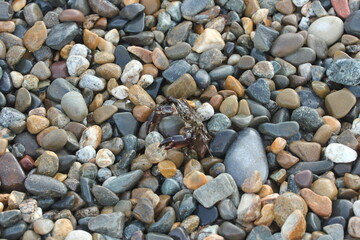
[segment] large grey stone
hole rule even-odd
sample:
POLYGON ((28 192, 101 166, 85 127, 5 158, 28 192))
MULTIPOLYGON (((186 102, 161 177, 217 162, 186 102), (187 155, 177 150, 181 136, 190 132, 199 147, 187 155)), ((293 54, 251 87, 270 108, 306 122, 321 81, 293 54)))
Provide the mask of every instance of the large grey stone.
POLYGON ((107 214, 102 214, 95 217, 91 219, 90 220, 88 224, 89 229, 92 231, 107 235, 114 238, 122 238, 124 224, 125 222, 125 215, 121 212, 117 212, 113 213, 107 214))
POLYGON ((264 182, 268 176, 268 164, 263 145, 262 140, 258 132, 254 129, 250 128, 246 128, 246 129, 239 131, 238 135, 236 139, 229 148, 225 158, 224 163, 226 168, 226 172, 230 174, 234 179, 238 187, 240 187, 246 178, 250 177, 255 170, 259 171, 264 182))
POLYGON ((111 177, 104 182, 103 185, 105 187, 116 193, 121 193, 126 191, 130 189, 135 186, 142 177, 144 173, 140 170, 135 170, 116 177, 111 177))

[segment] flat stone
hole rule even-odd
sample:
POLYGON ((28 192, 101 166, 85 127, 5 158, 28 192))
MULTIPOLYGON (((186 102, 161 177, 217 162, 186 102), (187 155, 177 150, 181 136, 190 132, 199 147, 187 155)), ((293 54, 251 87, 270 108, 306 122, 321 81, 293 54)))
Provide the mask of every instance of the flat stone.
POLYGON ((205 7, 209 5, 210 1, 211 0, 202 0, 198 1, 194 0, 185 0, 181 5, 181 11, 183 16, 193 16, 205 9, 205 7))
POLYGON ((91 191, 98 203, 102 205, 103 206, 114 206, 118 201, 119 203, 119 198, 116 196, 117 195, 107 188, 103 187, 104 186, 95 185, 91 190, 91 191))
POLYGON ((296 155, 302 160, 307 162, 318 161, 320 160, 320 157, 322 148, 320 144, 318 143, 313 142, 297 141, 293 141, 289 146, 290 151, 292 152, 296 155))
POLYGON ((7 210, 9 211, 1 212, 0 215, 0 225, 5 228, 15 224, 22 219, 20 210, 7 210))
POLYGON ((291 120, 293 121, 297 121, 303 130, 311 132, 317 130, 322 124, 323 126, 323 121, 316 110, 305 106, 303 106, 294 110, 291 116, 291 120))
POLYGON ((125 215, 121 212, 113 212, 115 213, 105 214, 101 214, 93 218, 92 217, 88 223, 88 228, 92 231, 107 235, 114 238, 122 238, 124 225, 125 221, 125 215))
POLYGON ((139 124, 131 113, 127 112, 124 112, 120 113, 115 113, 112 117, 120 133, 124 136, 128 134, 136 134, 138 130, 139 126, 139 124))
POLYGON ((179 78, 186 73, 190 71, 191 67, 192 66, 185 61, 183 60, 179 60, 177 61, 173 61, 171 65, 162 73, 162 76, 171 83, 176 81, 179 78))
POLYGON ((67 44, 72 41, 79 32, 79 29, 76 23, 72 22, 67 22, 69 23, 62 23, 57 25, 52 28, 46 40, 46 44, 53 49, 58 50, 62 48, 67 44))
POLYGON ((114 17, 119 14, 119 9, 111 2, 107 0, 89 0, 88 3, 91 9, 96 13, 103 17, 111 18, 114 17))
POLYGON ((334 164, 332 161, 328 160, 323 160, 325 161, 309 162, 300 162, 291 168, 287 170, 287 174, 293 174, 299 172, 299 171, 308 170, 312 171, 315 174, 321 174, 334 168, 334 164))
POLYGON ((6 153, 1 157, 0 166, 0 172, 1 188, 4 190, 9 192, 15 190, 20 191, 24 191, 24 185, 25 175, 22 169, 14 155, 10 153, 6 153))
POLYGON ((355 104, 356 102, 356 97, 348 90, 344 88, 344 89, 328 94, 325 99, 325 106, 328 111, 330 115, 338 119, 339 119, 347 115, 355 104))
POLYGON ((305 63, 313 63, 316 59, 316 54, 314 50, 308 47, 303 47, 301 48, 300 48, 294 52, 284 57, 284 59, 295 66, 298 66, 305 63))
POLYGON ((258 170, 260 173, 263 180, 267 179, 268 175, 268 165, 267 160, 259 133, 256 130, 249 128, 240 131, 238 136, 228 150, 225 158, 224 163, 226 167, 226 171, 231 175, 232 175, 238 186, 241 187, 243 181, 251 175, 253 171, 258 170))
POLYGON ((269 86, 266 80, 261 78, 254 83, 249 86, 246 90, 247 95, 252 99, 260 103, 265 104, 269 102, 270 100, 270 96, 271 94, 269 86))
POLYGON ((298 49, 303 46, 304 42, 304 38, 301 34, 293 33, 284 33, 279 36, 274 42, 271 49, 271 54, 275 57, 284 57, 294 52, 298 49))
POLYGON ((332 203, 330 199, 326 196, 321 196, 315 193, 311 190, 307 188, 304 188, 300 190, 300 194, 301 196, 306 202, 309 208, 316 214, 321 217, 327 218, 331 216, 332 210, 332 203))
POLYGON ((124 174, 117 177, 112 177, 106 180, 103 184, 103 186, 107 188, 116 193, 121 193, 130 189, 137 184, 140 179, 142 178, 143 174, 144 173, 140 170, 136 170, 124 174))
POLYGON ((303 214, 301 210, 296 210, 293 212, 288 216, 281 229, 281 236, 285 239, 299 239, 305 234, 306 228, 306 222, 303 214))
POLYGON ((232 185, 230 181, 229 182, 229 178, 233 178, 231 176, 227 176, 227 174, 226 173, 222 173, 214 179, 208 183, 200 187, 194 191, 193 195, 195 199, 201 203, 204 207, 208 208, 212 206, 219 201, 220 201, 226 198, 231 195, 234 191, 231 187, 227 187, 232 185))
POLYGON ((214 48, 221 50, 225 47, 225 43, 221 36, 219 32, 214 29, 206 28, 199 36, 196 40, 193 47, 193 51, 198 52, 196 53, 201 53, 207 50, 214 48))
POLYGON ((271 28, 265 26, 261 24, 257 27, 254 38, 254 47, 258 50, 262 52, 266 52, 270 50, 274 41, 278 37, 279 33, 271 28))
POLYGON ((344 25, 343 21, 339 18, 334 16, 326 16, 318 19, 312 23, 308 29, 308 33, 316 36, 321 39, 322 39, 326 42, 328 46, 330 46, 334 43, 342 36, 344 29, 344 25))
POLYGON ((67 142, 67 139, 68 137, 65 130, 61 129, 55 129, 55 130, 48 132, 40 141, 40 146, 41 146, 45 149, 53 151, 55 151, 59 150, 63 147, 64 147, 67 142))
POLYGON ((271 123, 263 123, 259 125, 259 131, 263 134, 268 135, 273 137, 277 137, 290 138, 295 135, 299 132, 299 125, 297 122, 293 121, 288 121, 286 122, 280 122, 275 124, 271 123))
POLYGON ((168 95, 178 98, 183 98, 181 97, 187 98, 191 96, 195 93, 197 87, 195 81, 191 75, 186 73, 187 74, 184 74, 180 77, 168 87, 167 92, 168 95))
POLYGON ((43 21, 38 21, 26 32, 23 38, 23 41, 25 46, 28 50, 30 52, 34 52, 41 48, 41 47, 47 38, 47 32, 45 24, 43 21))
POLYGON ((41 175, 33 174, 29 176, 28 176, 25 181, 25 186, 26 190, 33 194, 37 196, 44 197, 55 197, 53 198, 62 197, 67 194, 67 189, 65 185, 61 182, 51 177, 41 175))

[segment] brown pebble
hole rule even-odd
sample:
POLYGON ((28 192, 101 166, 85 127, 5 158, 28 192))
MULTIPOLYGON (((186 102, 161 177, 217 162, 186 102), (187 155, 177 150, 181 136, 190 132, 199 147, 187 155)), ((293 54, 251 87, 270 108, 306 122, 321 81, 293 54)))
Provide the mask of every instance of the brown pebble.
POLYGON ((286 169, 290 168, 291 167, 296 164, 299 160, 300 159, 296 157, 289 153, 289 152, 282 150, 276 156, 276 160, 280 166, 286 169))
POLYGON ((311 210, 316 214, 321 217, 327 218, 331 216, 332 210, 332 201, 326 196, 321 196, 313 192, 310 188, 304 188, 300 190, 300 194, 303 199, 304 197, 304 199, 311 210))
POLYGON ((25 46, 28 50, 30 52, 34 52, 39 49, 41 48, 47 37, 47 30, 44 22, 42 21, 37 21, 25 34, 23 38, 23 41, 25 46))
POLYGON ((287 142, 284 138, 278 137, 273 141, 273 142, 270 147, 271 152, 275 153, 276 154, 283 150, 286 146, 287 142))
POLYGON ((266 205, 262 207, 261 212, 261 216, 253 223, 258 226, 263 225, 270 226, 273 221, 275 217, 274 212, 274 204, 266 204, 266 205))
POLYGON ((300 210, 295 210, 288 216, 284 224, 281 229, 281 235, 283 239, 293 240, 302 239, 302 237, 305 233, 306 229, 306 223, 305 218, 303 214, 300 210))
POLYGON ((190 159, 185 165, 184 170, 184 176, 191 172, 191 171, 195 170, 200 172, 204 172, 203 168, 200 162, 194 159, 190 159))
POLYGON ((240 82, 234 77, 230 75, 226 78, 224 85, 224 88, 227 90, 233 90, 236 94, 239 97, 243 97, 245 95, 245 91, 244 88, 240 82))
MULTIPOLYGON (((151 15, 153 14, 160 9, 160 0, 141 0, 141 2, 140 2, 145 8, 144 12, 145 12, 146 15, 151 15)), ((130 0, 126 0, 128 1, 130 0)))
POLYGON ((89 48, 93 50, 95 50, 99 43, 100 39, 98 35, 88 30, 89 29, 84 29, 83 36, 83 40, 85 45, 89 48))
POLYGON ((140 122, 146 122, 153 111, 152 109, 145 105, 137 105, 133 108, 132 112, 134 117, 140 122))
POLYGON ((104 105, 106 106, 102 106, 96 109, 93 114, 93 118, 96 124, 101 124, 110 118, 113 114, 117 112, 118 108, 116 106, 112 105, 104 105))
POLYGON ((204 173, 200 172, 196 170, 193 170, 184 177, 183 181, 185 186, 189 189, 194 190, 198 188, 207 183, 207 179, 204 173))
POLYGON ((218 95, 214 95, 213 98, 212 96, 209 102, 212 107, 213 107, 215 111, 219 111, 221 104, 222 103, 224 99, 221 95, 217 94, 218 95))
POLYGON ((325 99, 325 106, 330 115, 338 119, 339 119, 347 115, 355 104, 356 102, 356 97, 348 90, 344 88, 344 89, 337 91, 327 95, 325 99))
POLYGON ((176 173, 176 166, 172 161, 168 160, 163 160, 165 161, 161 161, 158 165, 158 168, 161 174, 162 175, 166 178, 170 178, 174 176, 176 173))
POLYGON ((14 190, 21 191, 25 191, 24 185, 24 181, 26 177, 21 167, 18 162, 18 161, 13 154, 8 152, 4 154, 4 155, 0 157, 0 173, 1 187, 4 191, 8 191, 9 192, 14 190))
POLYGON ((155 48, 152 53, 151 57, 154 65, 159 69, 162 70, 166 70, 169 66, 169 62, 166 56, 163 51, 159 48, 155 48))
POLYGON ((59 21, 64 22, 75 22, 80 23, 84 22, 85 18, 84 14, 80 11, 76 9, 67 9, 63 11, 62 11, 59 16, 59 21))
POLYGON ((6 153, 8 145, 8 139, 2 138, 0 138, 0 156, 4 155, 6 153))
POLYGON ((311 186, 311 190, 315 192, 317 194, 322 196, 326 196, 330 198, 332 200, 337 196, 338 192, 338 190, 335 184, 335 183, 328 179, 323 177, 319 178, 320 179, 315 180, 311 186))
POLYGON ((308 209, 306 202, 298 195, 294 193, 290 192, 285 192, 287 193, 282 194, 276 198, 274 207, 275 219, 276 223, 281 227, 292 212, 296 210, 300 210, 303 216, 306 216, 308 209))
POLYGON ((344 179, 345 186, 349 188, 357 191, 360 190, 360 176, 354 174, 346 173, 345 172, 344 179))
POLYGON ((300 97, 295 90, 289 88, 279 91, 279 93, 276 98, 276 102, 278 106, 290 109, 295 109, 299 107, 300 105, 300 97))
POLYGON ((151 96, 140 86, 138 85, 132 85, 129 89, 129 99, 136 105, 143 105, 148 106, 150 109, 154 109, 156 104, 155 103, 151 96))
POLYGON ((255 193, 259 192, 262 186, 262 179, 261 175, 259 171, 255 170, 248 178, 246 178, 241 186, 242 191, 248 193, 255 193))
POLYGON ((302 160, 308 162, 310 162, 319 161, 321 153, 322 148, 320 144, 318 143, 313 142, 297 141, 293 141, 289 146, 290 151, 296 155, 302 160))
POLYGON ((149 50, 141 47, 135 46, 130 46, 127 48, 128 52, 129 52, 140 58, 144 63, 148 64, 153 62, 152 56, 152 52, 149 50))
POLYGON ((32 115, 28 117, 26 121, 27 130, 32 134, 36 134, 40 132, 46 128, 50 125, 50 121, 45 117, 36 115, 32 115))
POLYGON ((15 28, 15 23, 12 21, 0 21, 0 33, 3 32, 8 32, 10 33, 14 32, 15 28))
POLYGON ((143 67, 143 72, 142 70, 141 75, 149 74, 150 75, 154 77, 152 78, 156 78, 158 75, 158 69, 152 64, 144 64, 143 67))

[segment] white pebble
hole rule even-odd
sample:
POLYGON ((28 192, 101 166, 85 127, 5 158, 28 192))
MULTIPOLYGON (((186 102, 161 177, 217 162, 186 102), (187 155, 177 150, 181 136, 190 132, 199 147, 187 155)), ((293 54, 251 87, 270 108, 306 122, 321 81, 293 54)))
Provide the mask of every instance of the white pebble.
POLYGON ((107 167, 113 164, 115 160, 115 156, 114 155, 109 149, 103 148, 104 149, 100 149, 96 155, 96 164, 100 167, 107 167))
POLYGON ((88 145, 83 148, 79 149, 76 153, 77 160, 82 163, 84 163, 88 162, 92 159, 96 157, 96 152, 94 148, 90 145, 88 145))
POLYGON ((131 60, 125 67, 123 73, 121 77, 121 81, 125 84, 125 83, 136 84, 138 81, 140 77, 140 74, 143 69, 143 67, 140 61, 136 60, 131 60))
POLYGON ((241 58, 242 57, 238 54, 232 54, 229 58, 227 63, 230 65, 234 65, 238 64, 241 58))
POLYGON ((351 132, 356 135, 360 135, 360 118, 356 118, 356 120, 355 118, 352 124, 351 132))
POLYGON ((94 91, 100 91, 104 89, 105 87, 105 80, 92 75, 86 75, 82 76, 79 83, 79 87, 82 88, 88 88, 94 91))
POLYGON ((92 240, 92 235, 89 233, 85 231, 81 230, 75 230, 71 232, 66 236, 65 240, 92 240))
POLYGON ((87 70, 90 65, 89 61, 84 57, 83 56, 75 55, 71 55, 73 56, 69 56, 66 62, 67 67, 69 75, 72 76, 78 76, 82 74, 85 70, 87 70))
POLYGON ((360 217, 360 200, 358 200, 354 202, 353 205, 353 209, 355 216, 356 216, 360 217))
POLYGON ((200 107, 196 109, 196 113, 197 112, 199 117, 202 121, 206 121, 210 119, 214 114, 214 110, 211 104, 204 102, 200 107))
POLYGON ((298 7, 301 7, 305 5, 309 0, 292 0, 293 4, 298 7))
POLYGON ((129 90, 126 86, 122 85, 116 87, 111 90, 111 94, 116 98, 121 100, 126 99, 129 95, 129 90))
POLYGON ((154 80, 153 76, 148 74, 143 74, 145 75, 142 75, 138 83, 143 89, 145 89, 152 84, 154 80))
POLYGON ((105 36, 104 37, 106 41, 113 43, 116 46, 117 45, 120 39, 120 37, 119 33, 117 29, 113 29, 109 31, 105 34, 105 36))
POLYGON ((357 152, 350 148, 345 145, 337 143, 330 143, 326 148, 325 152, 325 156, 332 161, 336 163, 349 163, 355 161, 357 157, 357 152))
POLYGON ((76 55, 84 57, 86 57, 90 51, 85 45, 81 44, 75 44, 71 49, 69 55, 70 56, 76 55))

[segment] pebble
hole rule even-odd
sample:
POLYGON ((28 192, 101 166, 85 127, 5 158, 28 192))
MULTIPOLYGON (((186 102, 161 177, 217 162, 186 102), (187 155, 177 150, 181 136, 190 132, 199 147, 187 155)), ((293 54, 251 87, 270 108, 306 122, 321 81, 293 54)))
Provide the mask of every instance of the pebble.
POLYGON ((185 61, 183 60, 179 60, 177 61, 173 61, 169 67, 162 73, 162 76, 171 83, 174 82, 178 79, 184 74, 189 72, 191 68, 191 65, 185 61))
POLYGON ((285 239, 300 239, 305 234, 306 228, 306 222, 303 214, 300 209, 299 211, 298 209, 292 213, 288 216, 281 229, 281 236, 285 239))
POLYGON ((91 191, 94 197, 97 201, 97 202, 103 206, 113 206, 117 203, 119 202, 119 198, 117 197, 115 193, 114 193, 110 190, 102 186, 100 186, 96 185, 92 187, 91 191))
POLYGON ((129 189, 130 189, 135 185, 136 185, 143 175, 143 172, 140 170, 136 170, 124 174, 117 177, 112 177, 106 180, 103 184, 103 186, 107 188, 116 193, 120 193, 124 192, 129 189))
POLYGON ((335 16, 327 16, 320 18, 313 22, 308 29, 308 33, 313 35, 325 41, 328 46, 330 46, 338 40, 342 36, 344 29, 344 25, 343 21, 339 18, 335 16))
POLYGON ((348 224, 348 231, 350 235, 351 236, 355 238, 359 238, 360 236, 359 227, 360 221, 360 217, 351 217, 348 224))
POLYGON ((103 17, 112 18, 119 14, 119 9, 113 4, 110 1, 106 0, 89 0, 88 3, 90 8, 96 13, 103 17))
MULTIPOLYGON (((246 90, 247 95, 254 100, 260 103, 265 104, 269 102, 271 93, 270 90, 269 86, 265 79, 261 78, 254 83, 249 86, 246 90)), ((254 72, 254 70, 256 66, 256 64, 253 69, 254 72)), ((268 62, 271 66, 272 67, 271 63, 268 62)), ((269 70, 266 70, 266 72, 269 72, 269 70)), ((262 62, 257 63, 258 64, 262 62)))
POLYGON ((274 211, 276 224, 277 223, 281 228, 285 222, 290 215, 296 210, 300 210, 302 215, 304 216, 308 213, 308 208, 305 201, 298 195, 294 193, 290 192, 286 192, 286 193, 280 195, 275 201, 274 211))
POLYGON ((347 115, 355 104, 356 102, 356 98, 350 91, 346 89, 342 89, 333 93, 328 94, 325 99, 325 106, 328 111, 330 115, 338 119, 342 118, 347 115))
POLYGON ((22 191, 24 190, 24 181, 26 176, 14 155, 13 154, 8 152, 1 156, 0 167, 0 177, 2 189, 9 191, 9 192, 13 190, 22 191))
POLYGON ((67 60, 66 62, 68 73, 71 74, 69 75, 74 77, 80 75, 89 68, 90 64, 88 60, 84 57, 79 55, 70 55, 67 60))
POLYGON ((318 194, 322 196, 326 196, 330 198, 332 200, 337 196, 338 192, 338 190, 335 185, 332 181, 326 178, 320 178, 316 180, 315 180, 311 186, 311 190, 318 194))
POLYGON ((252 240, 261 239, 265 239, 274 240, 274 237, 273 237, 269 228, 270 227, 264 226, 257 226, 253 228, 250 233, 247 237, 247 239, 252 240))
POLYGON ((224 48, 225 44, 225 43, 221 36, 219 32, 214 29, 207 28, 202 32, 196 40, 192 49, 197 53, 201 53, 207 50, 215 48, 216 49, 222 50, 224 48))
POLYGON ((167 90, 167 94, 176 98, 183 98, 181 97, 187 98, 193 95, 195 92, 197 88, 196 83, 192 76, 190 74, 186 73, 181 76, 169 86, 167 90))
POLYGON ((68 23, 62 23, 57 25, 52 28, 46 40, 46 45, 53 49, 58 50, 59 50, 72 41, 79 32, 79 29, 75 22, 70 22, 68 23))
POLYGON ((347 163, 355 161, 357 157, 357 152, 350 148, 342 144, 336 143, 331 143, 326 147, 325 154, 326 157, 335 163, 347 163))
POLYGON ((75 121, 80 122, 87 116, 88 112, 88 110, 85 101, 83 97, 80 93, 74 91, 70 91, 72 92, 69 92, 64 95, 63 96, 61 100, 61 106, 64 111, 71 120, 75 121))
POLYGON ((294 121, 298 122, 300 126, 303 130, 311 132, 317 130, 323 123, 323 121, 316 110, 305 106, 302 106, 294 110, 291 116, 291 120, 294 121))
POLYGON ((334 61, 333 61, 327 70, 326 73, 330 81, 341 84, 354 86, 360 83, 360 78, 357 78, 360 65, 360 61, 357 59, 338 59, 334 61))
POLYGON ((37 21, 25 34, 23 38, 24 45, 28 50, 30 52, 34 52, 40 49, 47 38, 48 37, 47 32, 47 30, 44 22, 42 21, 37 21))
POLYGON ((73 230, 75 231, 71 231, 66 237, 65 240, 92 240, 92 238, 91 234, 83 230, 73 230))
POLYGON ((84 75, 80 78, 79 85, 80 88, 87 88, 93 91, 100 91, 104 89, 105 87, 105 80, 96 76, 90 75, 91 74, 88 74, 84 75))
POLYGON ((359 37, 360 37, 360 29, 358 25, 356 23, 358 20, 360 15, 360 11, 358 10, 353 12, 346 18, 344 25, 345 31, 349 34, 359 37))
POLYGON ((300 194, 301 196, 306 202, 309 208, 316 214, 321 217, 327 218, 331 216, 332 210, 332 204, 331 199, 326 196, 321 196, 315 193, 311 190, 307 188, 304 188, 300 190, 300 194))
POLYGON ((125 84, 136 84, 138 81, 140 77, 140 73, 143 69, 143 67, 141 63, 139 61, 135 60, 131 60, 128 64, 126 64, 122 74, 121 77, 121 81, 125 84))
POLYGON ((250 193, 244 193, 241 198, 240 203, 237 210, 237 220, 243 222, 251 222, 259 218, 260 214, 261 205, 260 198, 258 195, 250 193))
POLYGON ((212 206, 219 201, 220 201, 226 198, 232 194, 233 194, 234 190, 233 188, 229 188, 228 186, 233 186, 232 182, 232 177, 225 173, 222 173, 215 178, 211 181, 204 185, 196 189, 193 194, 194 198, 202 205, 207 208, 211 207, 212 206))
POLYGON ((35 232, 41 235, 44 235, 50 233, 54 226, 54 222, 49 219, 38 219, 33 223, 33 227, 35 232))
POLYGON ((290 151, 294 153, 296 155, 302 160, 308 162, 315 161, 319 161, 320 159, 321 151, 322 149, 320 144, 312 142, 298 141, 293 141, 289 146, 290 151))
POLYGON ((43 197, 62 197, 67 194, 67 189, 65 185, 61 182, 53 178, 46 176, 34 174, 27 177, 24 184, 27 191, 28 191, 35 195, 43 197))
POLYGON ((92 231, 107 235, 114 238, 121 238, 123 234, 123 230, 125 221, 125 215, 121 212, 116 212, 112 213, 106 214, 101 214, 95 217, 90 219, 88 223, 88 228, 92 231))
POLYGON ((252 128, 248 128, 240 131, 237 138, 235 140, 230 146, 226 154, 224 162, 227 171, 234 179, 240 188, 245 179, 251 176, 254 171, 259 171, 262 179, 267 179, 268 173, 268 167, 267 160, 263 147, 261 139, 258 132, 252 128), (247 148, 249 143, 253 148, 247 148), (241 159, 248 159, 248 161, 244 161, 241 159))
POLYGON ((269 28, 261 24, 257 27, 254 37, 254 47, 258 50, 262 52, 266 52, 270 50, 274 41, 278 37, 279 33, 271 28, 269 28))

